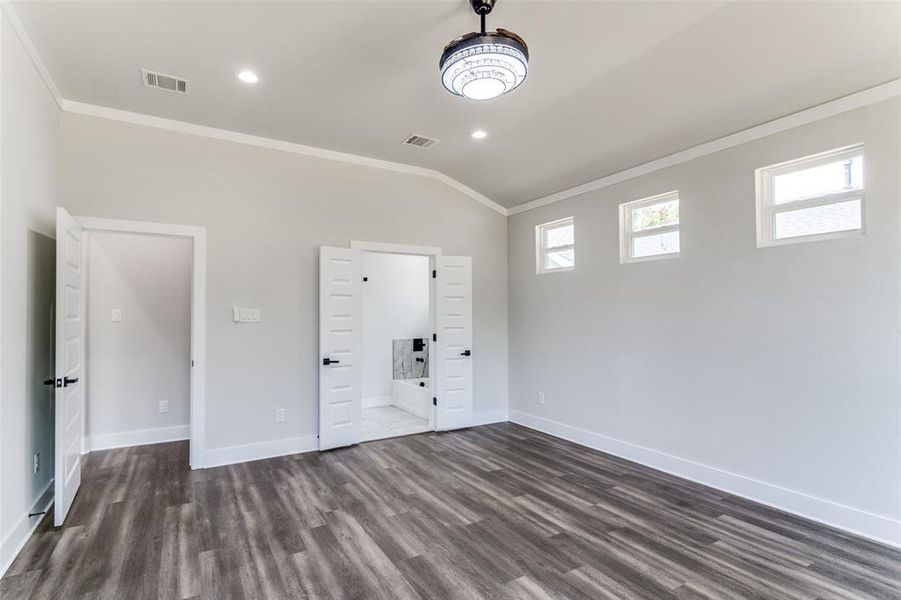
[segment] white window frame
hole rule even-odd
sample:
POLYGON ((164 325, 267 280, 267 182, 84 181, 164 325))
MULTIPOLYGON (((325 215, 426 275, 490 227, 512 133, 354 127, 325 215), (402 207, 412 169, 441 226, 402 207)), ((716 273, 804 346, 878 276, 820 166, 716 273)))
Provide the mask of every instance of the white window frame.
POLYGON ((535 229, 536 241, 536 274, 541 274, 571 271, 575 269, 575 234, 574 217, 568 217, 537 225, 535 229), (551 248, 547 248, 546 243, 546 231, 563 227, 569 225, 573 227, 573 244, 551 248), (563 251, 573 249, 573 266, 567 267, 545 268, 545 257, 548 252, 556 252, 563 251))
POLYGON ((864 143, 859 143, 803 157, 756 169, 755 174, 756 183, 755 187, 757 214, 757 247, 766 247, 858 236, 864 235, 866 227, 866 161, 864 158, 862 188, 813 196, 775 205, 773 181, 776 176, 858 157, 864 157, 864 143), (861 203, 861 228, 783 238, 775 238, 775 222, 777 213, 834 204, 859 198, 861 203))
POLYGON ((675 252, 639 257, 632 257, 632 239, 672 232, 680 232, 680 251, 681 249, 681 203, 678 190, 668 192, 620 204, 619 218, 620 232, 620 260, 621 264, 633 263, 675 258, 680 257, 680 252, 675 252), (633 231, 632 224, 632 211, 637 208, 673 201, 678 201, 680 210, 680 224, 656 227, 639 231, 633 231))

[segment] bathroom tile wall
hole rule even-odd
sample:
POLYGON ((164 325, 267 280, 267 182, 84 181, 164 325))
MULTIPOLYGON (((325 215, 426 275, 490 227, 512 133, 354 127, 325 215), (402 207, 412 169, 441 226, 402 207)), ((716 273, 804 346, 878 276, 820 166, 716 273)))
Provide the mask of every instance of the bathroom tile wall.
POLYGON ((428 350, 429 346, 428 338, 396 339, 392 341, 393 349, 393 379, 415 379, 428 377, 428 350))

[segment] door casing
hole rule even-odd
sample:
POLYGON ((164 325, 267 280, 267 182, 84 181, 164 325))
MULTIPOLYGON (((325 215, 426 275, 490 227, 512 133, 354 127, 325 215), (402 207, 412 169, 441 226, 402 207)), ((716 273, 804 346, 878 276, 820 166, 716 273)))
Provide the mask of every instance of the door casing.
MULTIPOLYGON (((436 292, 435 285, 435 279, 431 277, 431 270, 436 269, 436 258, 443 255, 442 248, 438 247, 400 244, 372 242, 353 240, 350 244, 350 248, 355 254, 354 259, 358 264, 362 264, 362 252, 397 254, 426 256, 430 258, 429 315, 430 331, 435 333, 435 296, 436 292)), ((436 370, 435 361, 431 359, 435 351, 435 343, 430 336, 429 341, 429 376, 430 382, 435 382, 436 370)), ((429 412, 429 426, 431 430, 436 430, 437 423, 434 404, 429 412)), ((361 287, 363 282, 359 281, 356 285, 361 287)))
MULTIPOLYGON (((205 468, 205 426, 206 338, 206 227, 76 216, 72 216, 82 227, 86 237, 92 232, 103 232, 126 233, 192 239, 191 328, 190 353, 191 357, 190 406, 190 442, 189 461, 192 469, 205 468)), ((83 264, 90 269, 87 263, 87 244, 83 244, 83 264)), ((87 390, 91 383, 86 381, 87 390)))

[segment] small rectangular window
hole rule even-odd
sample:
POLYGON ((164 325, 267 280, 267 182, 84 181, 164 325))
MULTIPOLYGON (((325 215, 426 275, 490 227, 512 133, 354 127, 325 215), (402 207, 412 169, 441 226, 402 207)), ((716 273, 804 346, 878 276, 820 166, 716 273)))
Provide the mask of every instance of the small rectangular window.
POLYGON ((677 190, 655 196, 626 203, 620 205, 620 226, 621 262, 625 263, 662 258, 677 257, 680 251, 679 208, 679 198, 677 190))
POLYGON ((863 230, 864 174, 863 146, 859 144, 762 168, 756 170, 758 234, 758 247, 860 234, 863 230))
POLYGON ((575 258, 574 219, 571 217, 536 226, 536 251, 537 273, 540 274, 549 272, 570 270, 574 268, 575 258))

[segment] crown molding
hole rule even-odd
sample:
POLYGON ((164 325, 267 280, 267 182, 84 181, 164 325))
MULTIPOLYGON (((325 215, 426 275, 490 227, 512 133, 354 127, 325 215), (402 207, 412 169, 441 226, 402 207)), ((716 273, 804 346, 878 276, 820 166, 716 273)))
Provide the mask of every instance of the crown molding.
POLYGON ((408 174, 432 178, 452 188, 483 205, 506 217, 507 209, 475 190, 437 170, 326 149, 270 138, 210 127, 97 105, 73 101, 64 98, 33 43, 10 0, 0 0, 0 6, 43 82, 61 110, 65 112, 86 115, 211 138, 265 148, 408 174))
POLYGON ((901 79, 896 79, 705 143, 521 204, 507 208, 457 180, 437 170, 326 149, 270 138, 210 127, 102 106, 64 99, 26 31, 10 0, 0 0, 0 6, 44 83, 62 111, 136 124, 249 145, 431 178, 441 182, 483 205, 506 217, 521 213, 600 189, 813 122, 901 95, 901 79))
POLYGON ((507 209, 462 183, 436 170, 400 163, 388 161, 270 138, 216 128, 103 106, 67 100, 63 99, 62 110, 67 112, 172 131, 275 150, 408 174, 432 178, 453 188, 472 199, 504 216, 507 216, 507 209))
POLYGON ((10 25, 23 47, 32 63, 49 92, 56 102, 59 108, 62 109, 63 99, 59 90, 49 72, 39 55, 30 37, 24 27, 17 13, 9 0, 0 0, 0 10, 5 14, 10 25))
POLYGON ((587 182, 507 209, 507 215, 511 216, 614 185, 641 176, 756 140, 849 111, 901 95, 901 79, 895 79, 877 86, 830 101, 723 137, 587 182))

